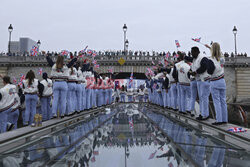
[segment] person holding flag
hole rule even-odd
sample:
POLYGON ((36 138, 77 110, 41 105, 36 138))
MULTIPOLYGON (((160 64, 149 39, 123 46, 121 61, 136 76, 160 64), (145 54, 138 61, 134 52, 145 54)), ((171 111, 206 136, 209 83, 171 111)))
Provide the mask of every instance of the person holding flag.
POLYGON ((210 84, 211 88, 211 92, 213 100, 213 102, 216 114, 216 122, 212 123, 213 125, 217 125, 226 124, 228 121, 228 115, 226 99, 226 83, 224 77, 224 61, 225 63, 224 57, 222 57, 221 51, 219 43, 215 42, 214 42, 211 47, 207 45, 204 45, 211 50, 211 58, 209 61, 208 72, 211 76, 210 84))

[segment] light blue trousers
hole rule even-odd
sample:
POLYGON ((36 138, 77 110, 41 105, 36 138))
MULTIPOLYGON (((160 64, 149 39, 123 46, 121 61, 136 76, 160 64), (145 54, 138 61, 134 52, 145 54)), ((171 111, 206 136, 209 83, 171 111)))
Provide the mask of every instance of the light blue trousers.
POLYGON ((190 107, 191 111, 195 111, 195 103, 197 95, 197 82, 195 79, 193 82, 192 80, 190 84, 191 92, 190 107))
POLYGON ((9 112, 8 117, 8 122, 10 122, 10 123, 15 125, 14 129, 17 129, 17 123, 19 115, 19 111, 17 108, 15 111, 11 112, 9 112))
POLYGON ((123 94, 120 94, 120 100, 121 102, 125 102, 125 93, 121 93, 123 94))
POLYGON ((51 109, 50 105, 51 97, 42 97, 41 99, 40 97, 41 106, 41 110, 43 121, 50 120, 50 119, 52 115, 51 109))
POLYGON ((103 96, 102 89, 99 89, 97 90, 98 94, 97 92, 98 96, 98 103, 97 103, 99 108, 101 106, 103 105, 103 96))
POLYGON ((105 105, 109 104, 109 90, 107 89, 105 89, 105 105))
POLYGON ((82 103, 81 110, 87 109, 86 108, 86 94, 85 85, 82 84, 82 103))
POLYGON ((108 89, 109 95, 109 104, 113 103, 112 102, 112 89, 108 89))
POLYGON ((171 84, 171 89, 170 87, 171 95, 171 106, 173 109, 177 109, 177 88, 176 84, 171 84))
POLYGON ((11 109, 10 109, 0 112, 0 133, 2 133, 6 132, 7 124, 8 114, 10 113, 11 109))
POLYGON ((128 102, 132 102, 133 100, 133 96, 128 95, 128 102))
POLYGON ((83 101, 82 96, 82 84, 76 84, 76 111, 81 111, 82 109, 82 105, 83 101))
POLYGON ((75 99, 76 93, 76 83, 72 82, 69 82, 68 84, 67 99, 67 109, 65 113, 67 115, 71 114, 75 111, 75 107, 76 101, 75 103, 76 97, 75 99))
POLYGON ((177 90, 177 105, 180 112, 181 106, 181 97, 180 93, 181 95, 180 88, 180 84, 178 83, 176 84, 177 90))
POLYGON ((86 91, 86 109, 90 109, 91 103, 91 89, 85 89, 86 91))
POLYGON ((221 167, 223 165, 225 152, 225 148, 220 148, 221 146, 219 145, 214 147, 213 152, 210 159, 208 163, 208 167, 221 167))
POLYGON ((204 117, 208 117, 209 115, 209 101, 210 89, 210 85, 209 81, 197 81, 198 90, 199 96, 199 102, 201 114, 204 117))
POLYGON ((190 86, 180 85, 180 90, 181 102, 181 106, 180 111, 183 112, 190 111, 190 86))
POLYGON ((211 86, 211 92, 213 100, 213 102, 216 114, 216 121, 219 122, 228 122, 228 115, 226 99, 226 85, 225 80, 224 78, 216 81, 212 81, 210 82, 211 86))
POLYGON ((92 89, 92 107, 96 107, 97 106, 96 101, 96 89, 92 89))
POLYGON ((24 125, 28 125, 27 124, 31 125, 34 121, 34 117, 36 113, 36 109, 37 105, 38 97, 37 95, 26 94, 25 97, 25 106, 26 104, 25 108, 26 106, 25 113, 25 118, 23 119, 24 121, 24 125))
POLYGON ((170 107, 171 105, 171 93, 170 89, 168 89, 168 93, 166 93, 167 103, 167 107, 170 107))
POLYGON ((53 85, 53 97, 52 110, 52 114, 55 115, 56 115, 59 108, 60 114, 60 115, 64 115, 64 114, 66 110, 66 103, 68 87, 67 82, 63 81, 64 82, 58 82, 56 81, 53 85))

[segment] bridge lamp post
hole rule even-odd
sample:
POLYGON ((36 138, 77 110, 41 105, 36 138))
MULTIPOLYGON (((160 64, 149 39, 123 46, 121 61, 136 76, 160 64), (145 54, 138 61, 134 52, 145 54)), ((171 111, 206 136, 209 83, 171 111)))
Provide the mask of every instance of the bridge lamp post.
POLYGON ((125 42, 125 46, 126 48, 125 53, 127 54, 128 53, 128 49, 129 43, 128 38, 125 42))
POLYGON ((126 35, 127 27, 125 23, 123 27, 124 35, 124 54, 126 51, 126 35))
POLYGON ((237 51, 236 42, 236 38, 237 30, 236 26, 234 26, 233 31, 234 36, 235 48, 235 57, 237 55, 237 51))
POLYGON ((8 26, 9 36, 9 41, 8 48, 8 52, 10 55, 10 50, 11 38, 11 34, 13 30, 12 24, 10 24, 9 28, 8 26))
POLYGON ((38 52, 39 54, 39 50, 41 43, 41 41, 39 39, 37 43, 38 48, 38 52))

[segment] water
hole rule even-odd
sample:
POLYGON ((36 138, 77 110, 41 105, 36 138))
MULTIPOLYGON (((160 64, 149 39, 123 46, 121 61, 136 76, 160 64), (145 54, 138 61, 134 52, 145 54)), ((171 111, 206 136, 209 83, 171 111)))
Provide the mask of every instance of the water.
POLYGON ((65 166, 72 166, 76 167, 80 166, 107 167, 156 167, 199 166, 250 166, 250 154, 238 148, 219 140, 212 136, 190 128, 184 124, 163 116, 163 115, 154 113, 150 108, 144 105, 132 104, 120 104, 119 106, 96 117, 90 117, 86 120, 44 137, 38 140, 4 154, 0 156, 1 166, 56 166, 60 167, 65 166))

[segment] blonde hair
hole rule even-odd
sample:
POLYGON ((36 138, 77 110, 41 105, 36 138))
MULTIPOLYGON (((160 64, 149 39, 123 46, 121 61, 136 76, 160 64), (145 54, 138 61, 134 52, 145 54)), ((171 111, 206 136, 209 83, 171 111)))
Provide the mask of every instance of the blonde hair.
POLYGON ((219 43, 215 42, 214 42, 211 47, 211 52, 212 58, 214 58, 218 61, 220 61, 221 56, 222 58, 221 51, 219 43))

